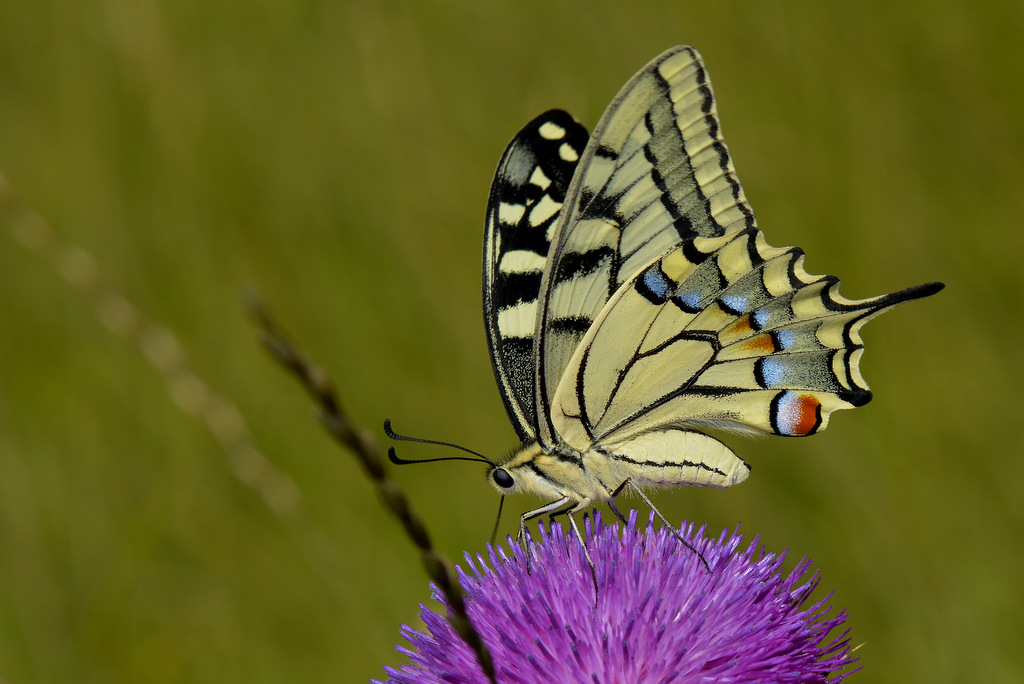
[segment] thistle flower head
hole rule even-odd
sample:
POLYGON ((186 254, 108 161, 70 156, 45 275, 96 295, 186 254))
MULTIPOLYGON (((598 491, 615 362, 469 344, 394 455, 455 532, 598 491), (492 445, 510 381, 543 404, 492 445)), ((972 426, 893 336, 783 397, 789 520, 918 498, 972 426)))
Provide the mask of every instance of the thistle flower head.
MULTIPOLYGON (((845 621, 845 611, 829 618, 826 598, 804 609, 803 605, 818 584, 817 572, 807 577, 811 562, 804 559, 784 578, 780 572, 784 556, 759 551, 757 538, 744 550, 739 550, 741 535, 723 532, 716 541, 704 536, 704 527, 684 526, 683 536, 706 558, 712 570, 708 573, 698 557, 664 528, 654 529, 653 517, 644 530, 637 529, 635 510, 626 525, 587 524, 586 542, 597 571, 596 589, 583 549, 573 535, 566 535, 558 524, 541 531, 540 540, 529 547, 530 561, 519 544, 487 549, 489 558, 466 556, 466 569, 459 568, 459 578, 466 591, 469 616, 493 655, 498 682, 838 682, 850 672, 841 672, 853 662, 845 632, 833 638, 829 634, 845 621)), ((474 656, 443 616, 421 605, 426 634, 403 625, 401 633, 413 648, 398 647, 412 662, 398 669, 385 667, 391 683, 487 682, 474 656)))

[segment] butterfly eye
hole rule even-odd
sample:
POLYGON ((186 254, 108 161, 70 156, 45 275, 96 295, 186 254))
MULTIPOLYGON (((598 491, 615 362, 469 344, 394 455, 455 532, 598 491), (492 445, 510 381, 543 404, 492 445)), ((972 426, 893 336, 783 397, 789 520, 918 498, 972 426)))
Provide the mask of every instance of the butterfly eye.
POLYGON ((513 487, 515 483, 513 478, 504 468, 497 468, 492 473, 492 478, 497 485, 503 489, 509 489, 513 487))

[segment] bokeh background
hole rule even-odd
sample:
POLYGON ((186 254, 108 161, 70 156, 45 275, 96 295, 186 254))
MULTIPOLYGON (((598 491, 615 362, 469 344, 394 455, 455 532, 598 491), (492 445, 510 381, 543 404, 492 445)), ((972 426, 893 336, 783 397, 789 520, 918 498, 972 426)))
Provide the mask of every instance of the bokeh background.
MULTIPOLYGON (((392 646, 430 595, 417 555, 377 500, 357 465, 319 429, 306 396, 261 351, 239 301, 244 286, 256 285, 281 321, 335 379, 352 417, 374 430, 389 416, 400 431, 455 441, 499 457, 515 444, 493 380, 480 319, 481 224, 491 175, 504 146, 521 125, 548 107, 564 107, 591 128, 620 86, 650 58, 677 42, 693 44, 705 57, 738 173, 770 244, 803 246, 809 272, 839 274, 846 296, 865 297, 938 278, 948 289, 869 324, 863 370, 877 396, 867 408, 835 415, 828 431, 809 440, 728 440, 755 468, 747 483, 728 491, 676 490, 656 497, 666 516, 758 533, 767 549, 814 557, 835 606, 846 607, 866 682, 1021 682, 1023 493, 1020 424, 1024 186, 1024 4, 1013 2, 846 3, 338 2, 306 0, 6 0, 0 4, 0 166, 6 178, 0 239, 0 679, 6 682, 362 682, 405 660, 392 646), (120 292, 153 327, 139 327, 100 292, 120 292), (183 373, 162 330, 174 335, 195 374, 183 373)), ((498 501, 477 467, 452 463, 395 472, 448 557, 483 550, 498 501)), ((502 530, 535 501, 512 499, 502 530)), ((440 455, 426 447, 405 447, 407 456, 440 455)))

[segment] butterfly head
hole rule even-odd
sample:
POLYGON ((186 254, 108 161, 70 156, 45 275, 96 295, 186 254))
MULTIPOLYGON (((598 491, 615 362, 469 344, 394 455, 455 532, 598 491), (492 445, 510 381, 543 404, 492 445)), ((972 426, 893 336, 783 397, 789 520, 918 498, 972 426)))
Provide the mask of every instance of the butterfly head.
POLYGON ((516 481, 506 469, 496 465, 489 473, 488 476, 493 485, 503 494, 509 492, 514 491, 516 485, 516 481))
POLYGON ((530 441, 526 443, 505 460, 491 468, 488 473, 488 482, 502 495, 521 492, 552 500, 562 499, 567 496, 574 499, 586 498, 582 495, 581 481, 586 478, 576 461, 546 453, 538 443, 530 441))
POLYGON ((489 467, 487 474, 488 481, 502 496, 502 503, 505 495, 520 492, 530 494, 552 501, 580 503, 600 498, 597 482, 587 475, 582 465, 582 455, 568 450, 548 453, 536 440, 527 442, 500 463, 496 463, 482 454, 452 443, 404 436, 394 432, 389 421, 385 421, 384 430, 391 439, 451 447, 469 453, 472 457, 458 456, 410 460, 398 457, 393 446, 388 449, 389 460, 396 465, 456 460, 461 460, 486 463, 489 467))
POLYGON ((532 441, 526 443, 502 462, 493 466, 488 472, 488 481, 497 491, 503 495, 521 491, 536 492, 536 487, 533 481, 539 477, 537 469, 537 460, 544 454, 538 443, 532 441))

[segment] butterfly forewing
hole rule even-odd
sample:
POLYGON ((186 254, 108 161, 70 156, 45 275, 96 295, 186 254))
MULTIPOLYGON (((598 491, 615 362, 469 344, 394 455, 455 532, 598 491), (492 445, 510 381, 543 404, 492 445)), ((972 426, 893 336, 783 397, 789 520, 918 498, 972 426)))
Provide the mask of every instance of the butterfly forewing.
POLYGON ((484 252, 484 316, 494 371, 507 411, 520 439, 525 440, 535 435, 537 418, 534 406, 534 347, 537 301, 554 226, 560 212, 571 179, 589 136, 585 128, 564 111, 552 110, 537 117, 520 131, 507 148, 500 162, 492 185, 487 212, 484 252))
POLYGON ((699 55, 690 47, 672 48, 651 62, 626 85, 605 112, 583 154, 560 217, 541 291, 537 348, 537 402, 541 415, 539 438, 544 444, 556 441, 551 425, 542 419, 574 351, 605 304, 619 286, 656 257, 693 238, 720 236, 755 225, 720 133, 712 91, 699 55))

